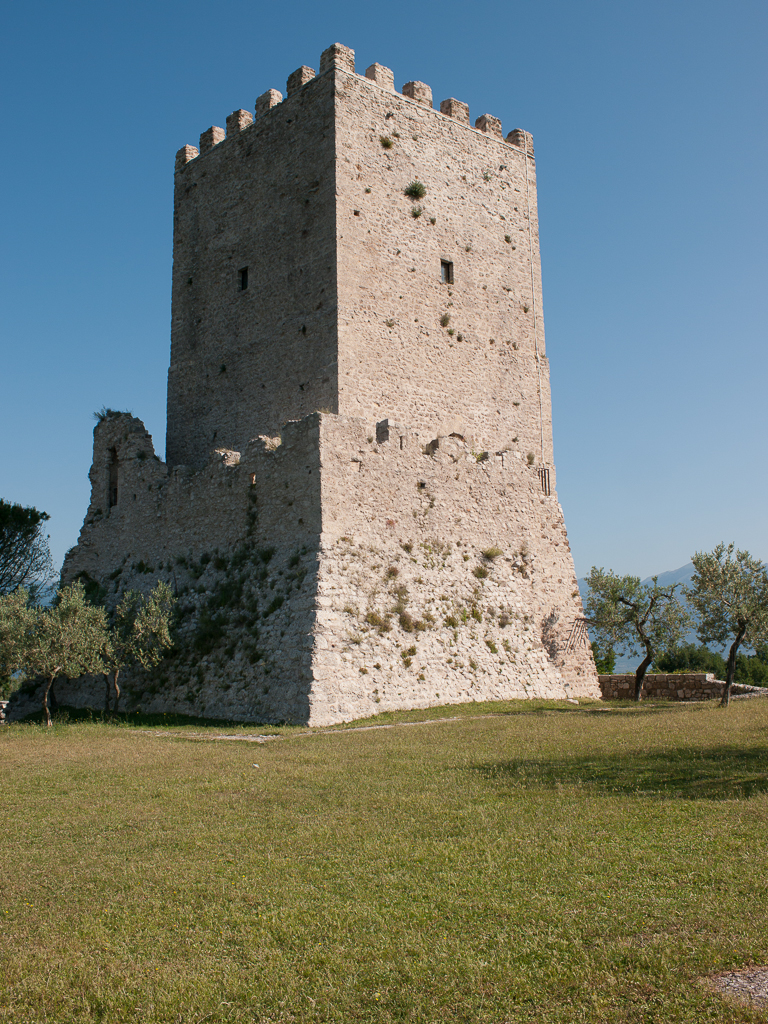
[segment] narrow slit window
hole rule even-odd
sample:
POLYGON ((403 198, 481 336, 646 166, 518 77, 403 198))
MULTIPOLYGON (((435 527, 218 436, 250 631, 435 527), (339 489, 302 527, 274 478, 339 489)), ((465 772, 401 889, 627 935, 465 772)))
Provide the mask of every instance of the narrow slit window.
POLYGON ((542 490, 546 497, 551 495, 550 482, 550 472, 548 468, 543 467, 539 469, 539 474, 542 490))
POLYGON ((243 267, 238 271, 239 277, 239 290, 242 291, 247 290, 248 286, 248 267, 243 267))
POLYGON ((441 282, 447 284, 453 284, 454 278, 454 272, 453 263, 449 261, 441 260, 441 282))
POLYGON ((110 451, 110 459, 108 467, 108 507, 111 508, 118 504, 118 459, 116 449, 112 448, 110 451))

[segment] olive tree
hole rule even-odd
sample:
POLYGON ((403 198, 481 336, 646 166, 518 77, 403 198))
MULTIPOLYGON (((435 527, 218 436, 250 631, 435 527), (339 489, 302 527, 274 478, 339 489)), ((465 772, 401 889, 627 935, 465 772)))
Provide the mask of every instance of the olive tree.
POLYGON ((651 584, 642 584, 639 577, 619 575, 593 566, 587 579, 589 589, 585 609, 585 613, 595 639, 602 649, 620 649, 632 656, 644 655, 635 672, 634 700, 641 701, 644 676, 658 652, 680 643, 692 623, 691 615, 678 598, 679 583, 664 588, 658 585, 658 577, 653 577, 651 584))
POLYGON ((768 573, 764 564, 744 550, 738 550, 732 542, 727 547, 721 542, 710 552, 698 552, 691 557, 695 569, 688 592, 688 598, 698 617, 697 632, 701 644, 730 645, 726 666, 726 683, 721 702, 722 706, 728 706, 736 668, 737 653, 740 646, 756 649, 768 642, 768 573))
POLYGON ((23 665, 29 677, 42 676, 44 680, 42 704, 48 728, 53 724, 47 697, 57 676, 77 677, 84 674, 103 672, 103 654, 108 644, 107 619, 105 609, 87 603, 83 584, 78 582, 60 590, 52 607, 34 609, 34 620, 29 631, 23 658, 23 665))
POLYGON ((22 586, 11 593, 0 596, 0 697, 7 698, 14 687, 15 678, 24 669, 31 634, 37 617, 35 609, 31 606, 29 591, 22 586))
POLYGON ((113 710, 117 712, 120 697, 119 674, 124 667, 133 664, 138 664, 147 669, 156 665, 161 659, 165 650, 172 646, 171 629, 175 600, 167 584, 160 581, 147 597, 134 590, 126 591, 116 608, 102 654, 106 683, 105 712, 109 712, 111 694, 115 693, 113 710))

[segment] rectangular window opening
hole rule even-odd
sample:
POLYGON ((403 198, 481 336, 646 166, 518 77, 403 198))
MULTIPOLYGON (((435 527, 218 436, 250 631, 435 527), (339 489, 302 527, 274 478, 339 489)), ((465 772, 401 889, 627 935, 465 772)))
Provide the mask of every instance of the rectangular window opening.
POLYGON ((548 468, 543 467, 539 469, 539 474, 543 493, 547 496, 551 496, 550 483, 550 472, 548 468))
POLYGON ((248 287, 248 267, 244 267, 239 270, 239 290, 242 291, 246 290, 248 287))
POLYGON ((449 261, 441 260, 441 283, 453 284, 454 280, 454 272, 453 263, 449 261))

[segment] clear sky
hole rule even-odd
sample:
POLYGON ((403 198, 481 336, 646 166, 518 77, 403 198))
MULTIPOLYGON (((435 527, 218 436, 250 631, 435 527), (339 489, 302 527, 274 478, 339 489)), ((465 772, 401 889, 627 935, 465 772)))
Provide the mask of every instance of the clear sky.
POLYGON ((486 112, 534 133, 537 161, 547 347, 551 367, 558 490, 580 576, 593 564, 642 576, 675 568, 722 538, 768 559, 767 332, 768 5, 762 0, 605 0, 494 0, 367 3, 295 1, 284 5, 228 0, 90 0, 5 2, 0 20, 0 104, 3 124, 0 253, 0 496, 49 511, 52 551, 58 563, 76 539, 88 503, 93 411, 103 406, 130 410, 144 420, 163 456, 169 343, 173 165, 175 151, 269 88, 285 89, 286 76, 303 63, 318 68, 320 51, 336 40, 356 49, 358 71, 377 61, 394 69, 396 88, 412 78, 430 83, 436 102, 450 95, 469 103, 472 119, 486 112))

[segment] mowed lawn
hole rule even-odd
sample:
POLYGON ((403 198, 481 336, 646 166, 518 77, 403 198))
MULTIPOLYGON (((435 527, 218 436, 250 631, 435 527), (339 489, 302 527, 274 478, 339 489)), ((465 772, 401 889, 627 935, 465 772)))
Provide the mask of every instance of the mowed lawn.
POLYGON ((1 728, 3 795, 0 1021, 27 1022, 391 1022, 736 1022, 765 1020, 765 1012, 727 1003, 700 979, 720 970, 768 962, 768 700, 738 700, 726 711, 711 705, 575 705, 515 702, 388 716, 391 729, 332 730, 59 724, 50 732, 26 723, 1 728), (216 735, 279 734, 263 745, 216 735), (439 716, 457 718, 424 725, 405 723, 439 716))

